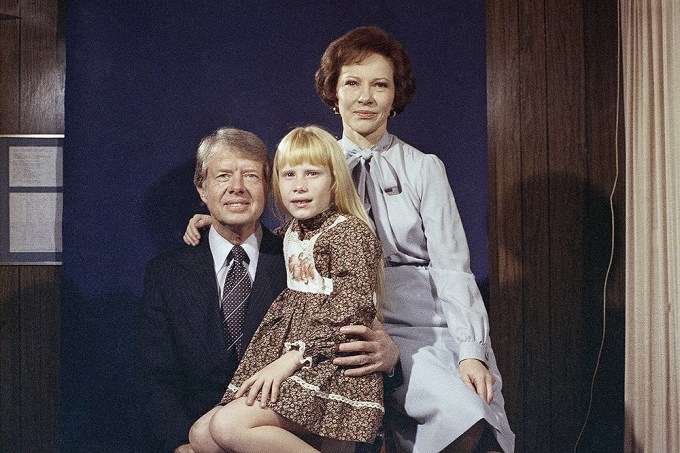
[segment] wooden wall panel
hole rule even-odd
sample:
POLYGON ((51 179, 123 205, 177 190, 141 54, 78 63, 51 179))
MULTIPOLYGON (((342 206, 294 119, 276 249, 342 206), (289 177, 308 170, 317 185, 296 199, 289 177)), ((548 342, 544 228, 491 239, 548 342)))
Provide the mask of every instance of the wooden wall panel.
POLYGON ((58 2, 54 0, 43 0, 41 1, 26 1, 22 3, 21 36, 21 133, 63 133, 64 123, 64 100, 65 62, 63 33, 60 29, 58 2))
POLYGON ((53 452, 59 450, 59 414, 58 401, 59 377, 60 273, 60 268, 55 266, 25 266, 21 268, 20 281, 21 319, 20 326, 21 338, 20 347, 21 417, 22 447, 21 451, 36 451, 53 452))
MULTIPOLYGON (((0 266, 0 451, 59 451, 59 416, 60 286, 61 273, 59 266, 0 266)), ((65 31, 65 0, 0 0, 0 14, 20 15, 21 19, 0 20, 0 134, 17 134, 64 133, 65 31)))
MULTIPOLYGON (((586 133, 588 158, 588 184, 586 188, 586 222, 583 257, 586 269, 590 270, 584 280, 586 331, 597 333, 603 329, 602 311, 605 279, 611 257, 612 263, 606 294, 607 306, 607 334, 594 392, 593 411, 583 437, 584 451, 623 451, 623 439, 624 421, 618 416, 624 412, 624 364, 625 298, 624 275, 625 269, 624 236, 625 196, 625 153, 623 139, 623 111, 619 115, 618 132, 616 123, 617 105, 617 8, 615 2, 584 2, 585 30, 586 133), (619 139, 618 181, 616 181, 617 153, 617 131, 619 139), (611 209, 609 197, 616 183, 611 209), (614 255, 611 256, 612 234, 614 235, 614 255), (614 217, 614 229, 612 233, 612 207, 614 217)), ((587 365, 584 370, 592 374, 601 340, 600 335, 593 334, 586 337, 587 365)))
POLYGON ((586 406, 584 406, 586 386, 581 373, 583 369, 583 279, 585 272, 582 259, 585 208, 583 187, 587 176, 586 169, 584 110, 585 99, 584 82, 583 13, 580 1, 552 0, 546 2, 547 103, 549 180, 550 204, 549 208, 550 228, 550 262, 551 352, 551 369, 552 443, 550 451, 559 451, 574 442, 586 406), (563 382, 568 376, 569 382, 563 382))
POLYGON ((20 369, 18 365, 21 359, 20 350, 20 321, 19 272, 19 268, 15 266, 0 266, 0 451, 11 451, 10 446, 20 446, 20 431, 19 427, 21 400, 20 395, 20 369))
MULTIPOLYGON (((489 153, 491 280, 490 315, 495 349, 504 380, 504 394, 510 422, 517 436, 517 451, 573 451, 588 409, 590 384, 601 333, 601 308, 602 284, 610 242, 607 236, 609 209, 598 194, 611 185, 615 171, 612 149, 616 127, 616 69, 615 44, 617 39, 616 0, 532 0, 487 1, 487 64, 489 153)), ((609 384, 622 381, 623 329, 615 309, 612 319, 619 329, 609 333, 608 344, 600 370, 599 392, 608 398, 596 398, 578 451, 614 451, 622 438, 623 407, 610 404, 622 395, 622 385, 612 392, 606 390, 609 384)), ((616 262, 610 286, 613 307, 623 307, 623 267, 616 262)), ((617 241, 619 254, 623 251, 623 237, 617 241)))
MULTIPOLYGON (((505 31, 519 29, 517 5, 513 2, 498 2, 493 5, 487 4, 487 24, 503 24, 503 27, 487 27, 487 90, 489 187, 490 207, 503 206, 510 212, 521 213, 521 198, 517 195, 513 182, 521 178, 521 166, 519 68, 519 42, 517 34, 505 31)), ((515 359, 524 357, 523 304, 522 274, 521 215, 511 216, 500 215, 496 210, 489 209, 489 244, 497 245, 490 255, 490 299, 489 314, 492 327, 492 338, 499 368, 503 377, 503 392, 507 412, 511 425, 516 433, 524 433, 524 381, 513 378, 522 374, 525 364, 515 359), (501 293, 505 301, 514 301, 514 303, 495 303, 501 293)), ((523 435, 516 438, 518 446, 523 445, 523 435)))
POLYGON ((0 134, 16 133, 20 127, 20 106, 19 102, 20 82, 20 56, 19 45, 20 41, 19 26, 19 20, 0 20, 0 134))
POLYGON ((0 20, 5 20, 14 18, 19 16, 20 4, 20 0, 0 0, 0 20))
MULTIPOLYGON (((550 335, 550 328, 549 279, 548 256, 543 252, 549 248, 549 217, 544 214, 549 205, 548 188, 548 156, 543 151, 547 146, 548 134, 546 116, 546 41, 545 6, 543 0, 533 0, 520 3, 519 31, 521 46, 520 59, 521 77, 520 84, 521 96, 520 100, 522 149, 521 156, 522 173, 518 181, 514 182, 515 194, 522 202, 521 216, 522 226, 522 275, 521 284, 524 289, 522 303, 525 315, 524 326, 525 355, 523 360, 524 368, 524 413, 532 415, 532 423, 525 422, 523 451, 539 451, 549 443, 552 414, 550 405, 544 402, 550 398, 550 382, 542 378, 551 363, 550 344, 544 340, 550 335)), ((515 215, 503 208, 504 215, 515 215)))

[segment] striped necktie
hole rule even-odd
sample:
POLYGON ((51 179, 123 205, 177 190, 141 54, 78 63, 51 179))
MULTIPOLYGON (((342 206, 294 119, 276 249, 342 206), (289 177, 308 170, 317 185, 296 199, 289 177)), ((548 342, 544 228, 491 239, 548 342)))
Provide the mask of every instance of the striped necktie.
POLYGON ((240 346, 245 318, 247 305, 247 301, 251 291, 251 281, 247 269, 248 256, 240 245, 236 245, 232 249, 227 258, 227 262, 232 261, 231 266, 228 271, 226 277, 222 296, 221 305, 223 317, 223 329, 228 347, 228 351, 235 350, 238 355, 240 346))

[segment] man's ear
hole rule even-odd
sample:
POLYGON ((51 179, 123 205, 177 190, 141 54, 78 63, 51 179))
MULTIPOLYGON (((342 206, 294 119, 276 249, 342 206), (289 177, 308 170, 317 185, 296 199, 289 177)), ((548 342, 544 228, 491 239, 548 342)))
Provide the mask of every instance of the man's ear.
POLYGON ((196 186, 196 189, 202 201, 207 204, 207 202, 205 192, 203 185, 199 186, 196 186))

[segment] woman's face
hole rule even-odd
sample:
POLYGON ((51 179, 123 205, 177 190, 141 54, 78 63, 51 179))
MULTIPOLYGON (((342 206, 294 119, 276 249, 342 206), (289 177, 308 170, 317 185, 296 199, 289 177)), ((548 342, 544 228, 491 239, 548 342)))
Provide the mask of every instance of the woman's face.
POLYGON ((351 140, 362 147, 369 147, 376 143, 386 131, 388 117, 392 109, 395 92, 392 62, 380 54, 370 54, 359 63, 343 66, 339 75, 337 88, 338 108, 342 118, 344 133, 351 140))

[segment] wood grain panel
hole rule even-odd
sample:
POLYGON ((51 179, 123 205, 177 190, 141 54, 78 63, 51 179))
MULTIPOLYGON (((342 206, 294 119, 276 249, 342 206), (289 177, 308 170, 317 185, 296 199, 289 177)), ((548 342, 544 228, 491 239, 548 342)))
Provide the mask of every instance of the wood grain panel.
POLYGON ((519 91, 519 44, 517 36, 517 4, 513 2, 488 1, 486 5, 487 37, 487 102, 488 128, 489 215, 490 255, 490 295, 489 312, 494 350, 503 379, 503 391, 507 413, 511 426, 517 435, 517 446, 523 445, 524 419, 523 363, 520 359, 524 356, 523 315, 521 276, 521 199, 513 194, 512 181, 519 180, 521 173, 520 114, 519 91))
POLYGON ((0 266, 0 451, 17 451, 20 444, 20 409, 21 405, 20 392, 20 371, 18 365, 20 361, 20 313, 19 280, 19 268, 15 266, 0 266))
POLYGON ((20 0, 0 0, 0 20, 5 19, 12 19, 20 16, 20 0))
MULTIPOLYGON (((590 380, 601 330, 600 298, 602 293, 604 250, 609 248, 609 210, 601 194, 612 185, 615 172, 612 150, 616 126, 616 60, 611 56, 616 43, 616 0, 571 1, 553 0, 516 0, 509 2, 487 1, 487 59, 490 202, 491 292, 490 313, 494 338, 522 342, 521 346, 495 341, 499 364, 516 364, 500 367, 504 374, 504 394, 513 429, 517 435, 517 451, 572 451, 586 414, 590 380)), ((607 317, 620 331, 605 349, 603 382, 596 392, 604 396, 594 400, 593 414, 579 451, 616 451, 622 439, 623 407, 612 404, 621 392, 609 393, 603 388, 622 380, 623 321, 615 308, 607 317)), ((610 283, 611 306, 623 308, 623 265, 616 259, 610 283)), ((616 198, 617 219, 622 215, 623 197, 616 198)), ((623 235, 617 238, 619 255, 623 249, 623 235)))
POLYGON ((23 266, 20 270, 21 308, 21 399, 22 451, 58 451, 59 425, 58 411, 59 391, 59 362, 60 290, 61 268, 56 266, 23 266))
POLYGON ((550 236, 551 326, 551 367, 553 427, 552 451, 565 451, 573 444, 586 408, 585 401, 587 377, 583 373, 584 342, 583 315, 583 278, 585 273, 582 259, 585 209, 584 184, 587 168, 585 145, 584 118, 585 95, 584 84, 583 17, 581 1, 549 0, 546 4, 547 37, 546 42, 548 91, 547 95, 548 115, 548 141, 550 184, 550 236))
POLYGON ((19 106, 20 80, 20 65, 19 44, 20 40, 19 27, 20 22, 17 20, 2 20, 0 23, 0 133, 4 134, 17 133, 20 126, 20 110, 19 106))
POLYGON ((522 201, 522 255, 524 299, 523 304, 525 316, 524 332, 525 352, 524 361, 524 412, 532 415, 532 423, 526 424, 524 451, 542 451, 550 442, 552 417, 551 406, 545 402, 550 400, 550 380, 545 378, 551 364, 550 349, 550 326, 551 306, 548 302, 550 294, 549 237, 550 217, 544 214, 549 213, 548 140, 546 101, 547 91, 546 70, 546 30, 544 0, 524 0, 519 9, 520 63, 522 76, 520 80, 522 121, 520 125, 522 141, 522 176, 517 182, 516 196, 522 201))
MULTIPOLYGON (((586 216, 583 258, 586 271, 584 279, 584 297, 586 301, 584 313, 584 328, 589 334, 584 338, 586 350, 584 369, 593 374, 603 330, 603 309, 604 285, 612 244, 612 225, 609 198, 616 176, 616 152, 617 44, 618 32, 616 18, 616 2, 609 0, 595 0, 584 3, 584 12, 586 108, 586 139, 588 155, 588 184, 586 188, 586 216)), ((624 236, 625 192, 624 141, 620 139, 619 148, 620 162, 617 189, 614 195, 614 241, 615 251, 607 289, 607 316, 606 339, 596 381, 592 410, 582 441, 583 451, 623 451, 624 420, 618 415, 624 413, 624 355, 625 333, 624 292, 625 287, 624 236)), ((621 116, 619 137, 623 138, 623 121, 621 116)))
POLYGON ((21 133, 63 133, 64 115, 64 52, 63 34, 58 33, 60 24, 58 4, 57 0, 42 0, 22 3, 21 50, 21 133))

